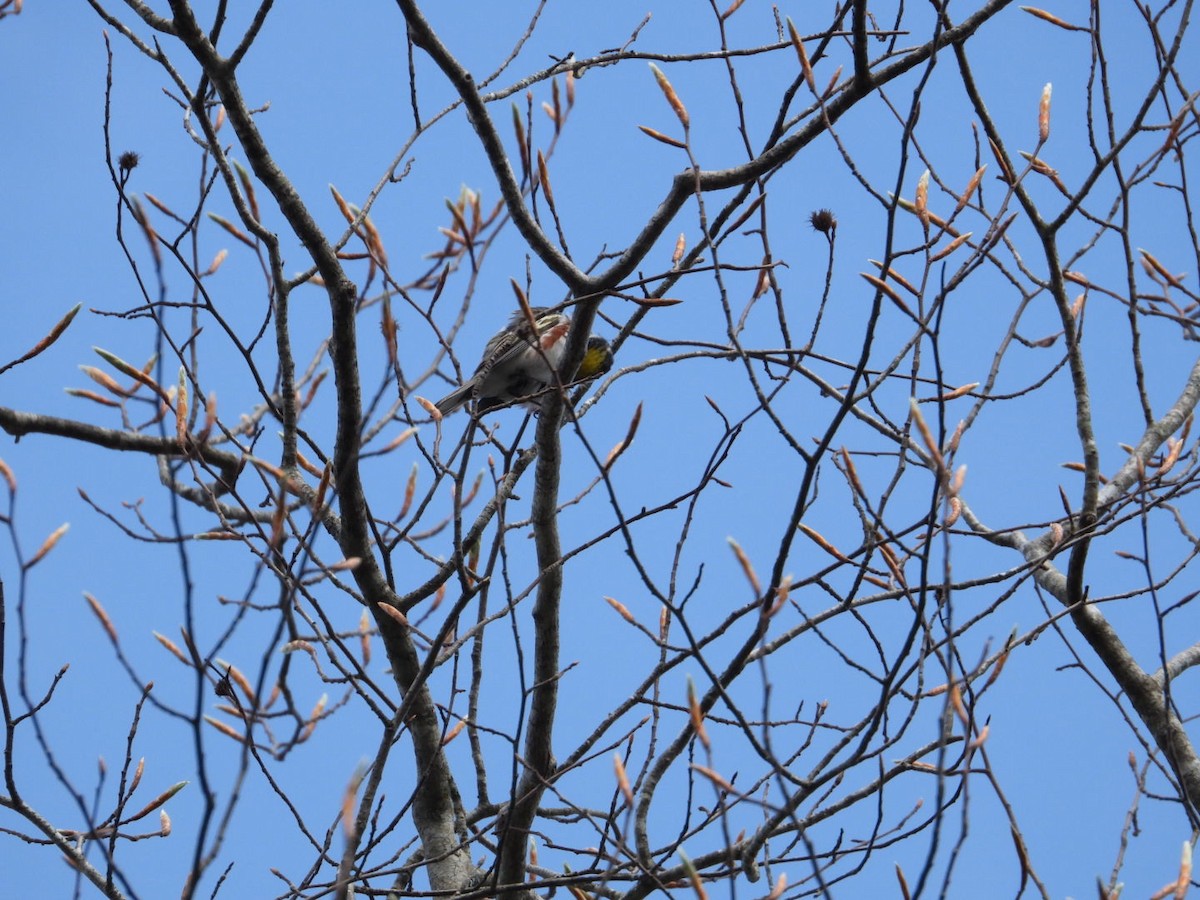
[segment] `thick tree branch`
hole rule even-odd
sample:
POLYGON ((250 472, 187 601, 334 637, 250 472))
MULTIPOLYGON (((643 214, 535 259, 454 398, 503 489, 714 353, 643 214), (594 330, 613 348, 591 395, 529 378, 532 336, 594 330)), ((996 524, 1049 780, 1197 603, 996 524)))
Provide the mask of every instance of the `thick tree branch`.
MULTIPOLYGON (((1169 701, 1164 674, 1148 675, 1130 652, 1118 633, 1098 608, 1074 596, 1067 577, 1046 558, 1059 539, 1052 530, 1030 541, 1020 531, 990 532, 967 510, 973 526, 995 543, 1018 549, 1031 566, 1038 584, 1071 611, 1072 621, 1128 697, 1136 713, 1148 729, 1178 778, 1193 821, 1200 821, 1200 757, 1169 701)), ((1178 398, 1166 413, 1148 427, 1123 466, 1098 493, 1097 506, 1102 511, 1138 484, 1161 446, 1193 414, 1200 399, 1200 360, 1196 361, 1178 398)), ((1192 658, 1191 654, 1178 657, 1180 671, 1192 658)), ((1060 539, 1067 540, 1073 536, 1068 526, 1063 526, 1060 539)))
POLYGON ((427 685, 418 681, 421 661, 407 629, 378 608, 382 605, 396 606, 397 599, 374 554, 369 511, 359 468, 362 398, 357 355, 357 291, 337 257, 336 251, 314 220, 297 191, 274 162, 243 98, 231 63, 220 57, 202 32, 185 0, 170 0, 178 34, 213 83, 224 104, 230 122, 257 178, 271 193, 289 225, 313 259, 327 287, 333 323, 330 351, 334 363, 337 421, 333 463, 341 515, 341 547, 346 556, 362 560, 353 573, 384 640, 395 677, 413 711, 407 722, 412 737, 419 775, 413 807, 414 822, 421 836, 432 884, 436 890, 457 890, 472 882, 475 870, 463 846, 458 828, 457 790, 441 745, 442 729, 427 685))
POLYGON ((245 461, 245 456, 218 449, 206 443, 189 443, 182 446, 178 439, 105 428, 74 420, 18 411, 0 406, 0 427, 18 439, 26 434, 42 434, 67 438, 118 451, 135 452, 159 456, 196 458, 217 469, 220 474, 220 491, 232 490, 245 461))

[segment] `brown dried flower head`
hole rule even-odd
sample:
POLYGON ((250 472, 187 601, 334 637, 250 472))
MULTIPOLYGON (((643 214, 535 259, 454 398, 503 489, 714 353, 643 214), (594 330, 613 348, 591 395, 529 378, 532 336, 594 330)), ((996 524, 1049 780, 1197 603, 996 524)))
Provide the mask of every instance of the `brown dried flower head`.
POLYGON ((812 212, 809 218, 809 222, 812 228, 820 233, 827 234, 836 230, 837 224, 837 220, 831 209, 823 208, 812 212))

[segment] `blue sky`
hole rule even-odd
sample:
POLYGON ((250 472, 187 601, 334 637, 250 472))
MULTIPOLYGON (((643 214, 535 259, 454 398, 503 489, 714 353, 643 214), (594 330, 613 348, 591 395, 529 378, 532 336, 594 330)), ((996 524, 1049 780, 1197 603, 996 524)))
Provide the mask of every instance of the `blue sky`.
MULTIPOLYGON (((34 3, 0 25, 0 84, 0 112, 9 136, 0 143, 0 297, 8 326, 0 332, 0 361, 18 357, 78 302, 84 311, 51 350, 4 375, 0 404, 115 426, 112 415, 62 392, 92 386, 78 365, 101 365, 93 344, 140 365, 153 349, 150 325, 103 314, 141 305, 138 289, 114 236, 116 194, 105 166, 102 130, 106 57, 101 22, 85 4, 34 3)), ((22 587, 11 547, 0 548, 0 568, 10 612, 21 594, 28 614, 31 693, 68 661, 72 665, 43 721, 61 766, 90 798, 99 756, 119 766, 137 696, 81 595, 88 591, 106 606, 138 671, 164 701, 189 706, 192 686, 152 633, 178 638, 183 588, 174 548, 129 540, 81 499, 79 489, 129 524, 137 505, 162 526, 169 515, 152 462, 40 437, 2 438, 0 454, 20 483, 13 519, 26 558, 62 522, 71 530, 22 587)), ((327 186, 357 204, 381 180, 411 129, 404 39, 394 5, 291 2, 276 9, 241 71, 242 86, 275 156, 323 227, 338 234, 344 225, 327 186)), ((1109 873, 1134 786, 1125 757, 1146 758, 1118 714, 1051 632, 1016 651, 978 712, 992 719, 988 750, 1051 897, 1093 896, 1095 876, 1109 873)), ((678 125, 642 61, 588 71, 550 169, 555 195, 576 260, 623 247, 665 193, 683 155, 638 134, 637 124, 676 134, 678 125)), ((585 420, 585 435, 601 457, 622 438, 639 402, 645 411, 636 441, 612 473, 627 513, 671 499, 694 486, 721 431, 705 396, 736 418, 754 407, 733 362, 698 359, 617 376, 585 420)), ((769 185, 773 245, 796 333, 805 334, 823 282, 827 243, 807 225, 810 211, 828 206, 840 219, 834 285, 818 350, 843 360, 855 356, 872 294, 857 274, 882 255, 882 208, 852 179, 833 141, 819 140, 769 185)), ((1029 399, 991 404, 962 444, 970 504, 989 526, 1031 528, 1061 515, 1058 485, 1077 503, 1080 479, 1060 465, 1080 458, 1068 385, 1062 373, 1029 399)), ((1034 20, 1013 5, 983 29, 971 54, 992 114, 1013 149, 1033 150, 1042 85, 1053 82, 1052 137, 1043 155, 1073 185, 1089 164, 1085 140, 1087 39, 1034 20)), ((725 539, 733 536, 765 575, 778 545, 800 465, 759 416, 722 474, 735 489, 706 492, 678 568, 682 583, 703 575, 688 621, 710 628, 751 593, 725 539)), ((643 674, 625 655, 651 651, 602 598, 615 597, 652 629, 659 610, 637 579, 617 539, 568 564, 563 659, 579 663, 564 679, 559 754, 570 750, 643 674)), ((456 112, 414 147, 409 175, 383 192, 372 213, 396 272, 420 272, 448 220, 444 202, 468 186, 493 205, 499 194, 469 127, 456 112)), ((160 70, 113 34, 113 150, 140 154, 129 186, 183 212, 196 204, 199 160, 160 70)), ((623 44, 652 6, 637 46, 671 54, 713 49, 716 39, 708 4, 685 1, 551 4, 501 86, 570 52, 582 58, 623 44)), ((314 829, 334 828, 344 787, 379 739, 371 719, 347 708, 275 770, 314 829)), ((1093 295, 1085 335, 1104 472, 1115 470, 1143 427, 1130 383, 1124 307, 1093 295)), ((266 867, 302 866, 312 854, 255 772, 223 858, 237 860, 224 896, 271 896, 282 890, 266 867)), ((1018 300, 1009 284, 986 273, 968 282, 946 309, 945 382, 981 381, 1018 300)), ((457 351, 465 367, 514 305, 508 279, 532 276, 534 303, 559 303, 564 291, 508 228, 493 246, 457 351)), ((779 715, 829 699, 832 713, 860 708, 872 688, 818 643, 796 643, 764 673, 779 715)), ((971 114, 948 55, 933 69, 917 137, 947 184, 961 191, 976 168, 971 114)), ((954 896, 1010 897, 1018 890, 1012 843, 994 795, 971 781, 971 836, 959 865, 954 896)), ((742 162, 722 67, 714 64, 663 66, 690 111, 699 164, 715 170, 742 162)), ((475 73, 492 72, 520 36, 530 5, 454 2, 429 11, 448 44, 475 73)), ((1143 801, 1123 875, 1128 896, 1146 896, 1174 876, 1187 822, 1174 806, 1143 801)), ((233 543, 188 550, 203 643, 214 642, 232 613, 215 598, 244 596, 254 583, 249 556, 233 543)), ((124 864, 143 898, 178 892, 197 803, 192 784, 168 804, 176 834, 124 848, 124 864)), ((208 286, 236 330, 251 333, 264 316, 260 264, 216 226, 204 226, 196 257, 231 252, 208 286)), ((838 134, 867 180, 882 190, 895 180, 900 127, 877 101, 839 122, 838 134)), ((652 312, 644 330, 659 339, 699 343, 724 339, 713 281, 698 277, 679 282, 680 305, 652 312)), ((144 720, 133 756, 148 760, 141 800, 195 774, 186 730, 154 711, 144 720)), ((1176 397, 1196 353, 1173 325, 1146 326, 1147 379, 1158 414, 1176 397)), ((1114 65, 1123 66, 1117 108, 1132 110, 1152 73, 1141 65, 1148 46, 1127 3, 1104 8, 1114 65)), ((761 137, 796 66, 791 51, 738 63, 751 133, 761 137)), ((1195 252, 1167 200, 1147 189, 1134 238, 1175 270, 1194 269, 1195 252)), ((63 896, 70 876, 49 851, 5 840, 6 893, 63 896)), ((203 379, 230 420, 255 401, 240 362, 209 328, 203 379)), ((971 635, 967 660, 1046 619, 1040 600, 1026 583, 971 635)), ((47 775, 35 744, 18 747, 25 795, 63 828, 79 824, 78 812, 47 775)), ((884 850, 835 897, 895 893, 894 864, 918 870, 928 839, 884 850)), ((1137 586, 1142 576, 1113 550, 1137 551, 1136 528, 1096 543, 1091 582, 1104 596, 1137 586)), ((855 547, 862 528, 836 499, 845 486, 827 465, 812 525, 841 547, 855 547)), ((401 448, 367 472, 371 501, 384 516, 399 508, 416 452, 401 448)), ((302 287, 291 301, 300 363, 306 365, 329 326, 324 292, 302 287)), ((666 583, 684 515, 677 509, 635 528, 639 549, 666 583)), ((1014 348, 996 392, 1017 391, 1048 374, 1061 356, 1056 349, 1014 348)), ((1158 646, 1143 597, 1105 607, 1148 667, 1158 646)), ((576 547, 612 527, 604 497, 594 495, 563 513, 564 546, 576 547)), ((821 434, 832 408, 814 388, 798 386, 780 412, 801 436, 821 434)), ((953 558, 957 577, 984 577, 1020 562, 1007 551, 963 541, 953 558)), ((750 0, 729 22, 731 44, 759 45, 774 34, 769 6, 750 0)), ((243 631, 221 654, 248 668, 279 651, 266 624, 243 631)), ((698 217, 693 203, 668 230, 646 274, 667 269, 677 234, 694 246, 698 217)), ((374 320, 363 320, 361 366, 369 394, 386 372, 374 320)), ((401 318, 400 348, 416 372, 428 362, 430 338, 415 318, 401 318)), ((887 796, 887 823, 921 800, 928 811, 933 784, 911 778, 887 796)), ((1106 237, 1080 266, 1091 278, 1119 284, 1120 263, 1106 237)), ((907 608, 881 606, 868 614, 877 635, 898 643, 912 617, 907 608)), ((577 438, 567 436, 566 498, 595 477, 577 438)), ((736 736, 717 728, 715 769, 753 771, 736 736)), ((677 348, 637 338, 626 343, 616 365, 632 370, 677 348)), ((422 113, 431 117, 451 96, 424 60, 419 63, 422 113)), ((1036 339, 1059 326, 1044 295, 1022 320, 1021 334, 1036 339)), ((910 334, 889 310, 873 363, 884 364, 910 334)), ((341 695, 293 663, 300 706, 341 695)), ((1150 537, 1167 564, 1186 555, 1168 521, 1154 520, 1150 537)), ((801 578, 824 564, 820 549, 799 540, 787 565, 801 578)), ((564 781, 572 789, 609 796, 606 764, 564 781)), ((765 301, 748 318, 748 340, 777 347, 765 301)), ((532 541, 510 540, 517 587, 532 579, 532 541)), ((681 703, 698 667, 680 666, 661 685, 666 698, 681 703)), ((998 600, 1002 585, 957 595, 962 618, 998 600)), ((511 691, 487 695, 497 727, 514 727, 511 691)), ((803 33, 819 28, 826 12, 781 3, 803 33)), ((354 631, 361 609, 332 594, 336 628, 354 631)), ((897 493, 898 506, 927 504, 929 484, 911 479, 897 493)), ((894 464, 863 458, 862 477, 881 492, 894 464)), ((1045 270, 1021 221, 1011 233, 1033 272, 1045 270)), ((908 386, 880 393, 891 417, 904 418, 908 386)), ((747 302, 755 273, 729 276, 734 307, 747 302)), ((443 311, 451 318, 467 282, 460 272, 449 281, 443 311)), ((1184 611, 1168 654, 1189 644, 1197 622, 1184 611)), ((330 437, 329 405, 316 404, 310 426, 320 441, 330 437)), ((829 633, 859 652, 866 633, 840 622, 829 633)), ((866 429, 851 423, 833 445, 871 446, 866 429)), ((897 246, 920 243, 916 219, 898 218, 897 246)), ((831 601, 815 587, 796 600, 812 616, 831 601)), ((748 709, 760 709, 763 680, 738 684, 748 709)), ((232 764, 237 748, 208 736, 213 761, 232 764)), ((732 244, 727 262, 755 266, 749 242, 732 244)), ((297 244, 284 242, 289 275, 308 265, 297 244)), ((924 165, 913 156, 901 192, 911 198, 924 165)), ((184 509, 185 531, 213 527, 211 516, 184 509)), ((895 755, 931 738, 933 723, 923 722, 895 755)), ((889 90, 891 102, 906 110, 913 81, 889 90)), ((128 242, 144 272, 151 258, 136 232, 128 242)), ((435 377, 416 392, 436 399, 449 383, 435 377)), ((208 210, 235 217, 219 186, 208 210)), ((848 819, 847 840, 865 835, 870 819, 848 819)), ((613 299, 602 310, 623 323, 631 308, 613 299)), ((512 667, 511 648, 495 643, 494 666, 512 667)), ((171 299, 187 299, 187 284, 168 275, 171 299)), ((508 137, 509 101, 492 109, 508 137)), ((1112 186, 1100 185, 1094 208, 1107 210, 1112 186)), ((444 424, 449 441, 467 424, 463 415, 444 424)), ((935 190, 930 208, 946 212, 954 202, 935 190)), ((1167 604, 1187 591, 1186 577, 1163 594, 1167 604)), ((1054 210, 1053 190, 1037 185, 1036 197, 1054 210)), ((500 427, 511 438, 521 418, 514 411, 500 427)), ((1050 11, 1083 20, 1078 3, 1050 11)), ((542 83, 533 88, 535 111, 550 93, 542 83)), ((1067 230, 1071 248, 1095 229, 1067 230)), ((429 572, 407 556, 415 584, 429 572)), ((549 140, 549 123, 538 116, 538 143, 549 140)), ((373 674, 387 682, 378 644, 373 674)), ((845 375, 813 364, 836 385, 845 375)), ((819 84, 836 66, 818 65, 819 84)))

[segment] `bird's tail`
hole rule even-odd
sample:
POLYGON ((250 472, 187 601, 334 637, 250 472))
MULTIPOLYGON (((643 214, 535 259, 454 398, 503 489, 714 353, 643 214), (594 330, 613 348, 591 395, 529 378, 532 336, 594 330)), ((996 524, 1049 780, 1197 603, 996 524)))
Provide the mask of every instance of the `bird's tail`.
POLYGON ((466 404, 471 398, 474 385, 469 381, 435 403, 436 408, 444 416, 451 414, 466 404))

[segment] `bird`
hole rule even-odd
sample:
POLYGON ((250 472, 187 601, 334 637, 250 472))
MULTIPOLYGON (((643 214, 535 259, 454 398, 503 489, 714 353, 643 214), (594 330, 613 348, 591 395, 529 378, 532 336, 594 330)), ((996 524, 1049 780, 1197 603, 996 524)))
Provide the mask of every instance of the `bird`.
MULTIPOLYGON (((539 410, 543 394, 556 380, 571 322, 567 316, 545 307, 531 307, 528 316, 523 309, 516 310, 504 328, 488 341, 474 374, 460 386, 434 404, 442 416, 455 412, 474 398, 476 415, 519 402, 535 411, 539 410), (536 326, 536 335, 530 324, 531 316, 536 326)), ((607 373, 613 365, 613 355, 608 340, 592 334, 574 381, 589 381, 607 373)))

